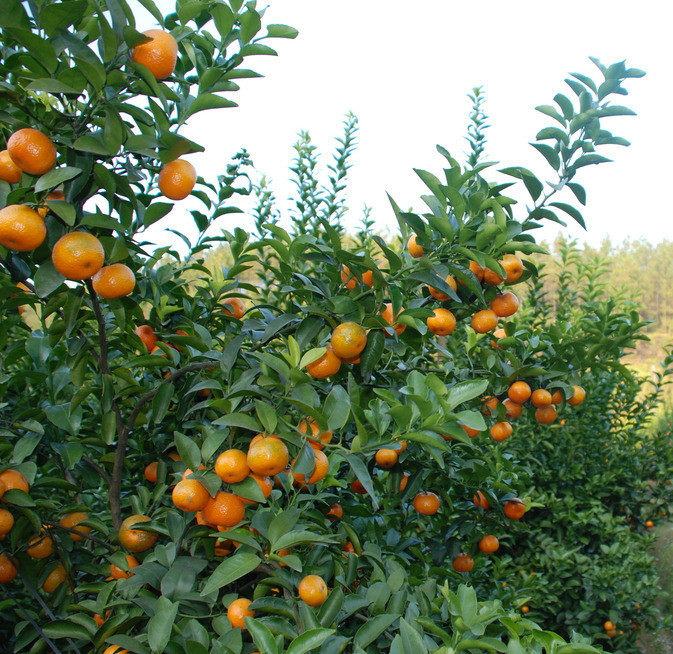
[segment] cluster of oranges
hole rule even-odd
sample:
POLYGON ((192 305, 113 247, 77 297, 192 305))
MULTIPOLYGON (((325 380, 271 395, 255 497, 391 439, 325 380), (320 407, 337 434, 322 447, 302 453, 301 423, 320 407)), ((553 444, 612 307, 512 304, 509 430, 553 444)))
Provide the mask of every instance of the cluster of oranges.
MULTIPOLYGON (((25 552, 33 559, 40 560, 49 558, 55 551, 57 544, 54 538, 56 531, 47 525, 43 525, 40 533, 31 537, 25 545, 25 552)), ((83 540, 92 529, 82 523, 88 519, 88 514, 81 512, 75 512, 65 515, 60 519, 58 524, 61 530, 68 532, 72 541, 77 542, 83 540)), ((30 486, 25 476, 20 471, 9 469, 0 473, 0 501, 5 493, 14 489, 29 493, 30 486)), ((65 567, 59 562, 50 571, 42 583, 42 589, 48 593, 53 593, 66 579, 67 575, 65 567)), ((19 573, 17 561, 3 552, 0 555, 0 584, 12 581, 19 573)), ((8 509, 0 508, 0 540, 4 539, 14 526, 14 516, 8 509)))
POLYGON ((342 323, 333 329, 329 343, 323 356, 305 366, 307 371, 314 379, 322 379, 332 376, 340 370, 342 363, 352 364, 360 362, 360 356, 367 344, 367 334, 364 328, 356 323, 351 321, 342 323))

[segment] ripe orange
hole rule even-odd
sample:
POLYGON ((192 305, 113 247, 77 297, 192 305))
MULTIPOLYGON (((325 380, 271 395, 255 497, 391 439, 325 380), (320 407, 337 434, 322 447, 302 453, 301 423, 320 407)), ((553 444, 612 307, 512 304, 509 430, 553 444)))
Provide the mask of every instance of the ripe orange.
POLYGON ((459 426, 461 427, 470 438, 473 438, 477 436, 481 433, 481 431, 470 427, 465 425, 460 424, 459 426))
POLYGON ((54 542, 48 535, 44 534, 40 535, 37 535, 30 539, 28 543, 27 554, 33 558, 38 559, 44 559, 51 555, 54 551, 54 542))
POLYGON ((196 512, 202 510, 210 499, 210 495, 204 486, 196 479, 183 479, 174 486, 172 493, 172 501, 176 507, 186 512, 196 512))
POLYGON ((654 522, 651 520, 647 520, 645 523, 645 527, 650 528, 654 527, 654 522))
POLYGON ((486 333, 493 330, 497 327, 498 318, 495 312, 491 309, 487 309, 476 312, 472 317, 471 324, 473 329, 478 333, 486 333))
POLYGON ((484 553, 493 553, 499 549, 499 541, 495 536, 491 535, 487 535, 482 538, 479 542, 479 549, 484 553))
POLYGON ((163 195, 172 200, 181 200, 187 197, 193 189, 197 178, 196 170, 191 163, 183 159, 177 159, 164 165, 161 169, 158 178, 158 186, 163 195))
POLYGON ((14 518, 11 512, 5 509, 0 508, 0 537, 2 537, 8 533, 12 528, 14 524, 14 518))
POLYGON ((232 527, 236 525, 244 519, 245 511, 245 506, 240 497, 232 493, 218 492, 214 498, 210 498, 202 511, 203 518, 208 522, 217 526, 232 527))
POLYGON ((484 276, 483 281, 487 284, 492 286, 496 286, 503 282, 504 278, 490 268, 486 268, 484 271, 484 276))
POLYGON ((338 520, 338 519, 342 518, 344 513, 343 509, 341 505, 335 502, 326 513, 327 517, 332 521, 338 520))
POLYGON ((247 455, 247 463, 251 471, 261 475, 272 476, 277 474, 284 470, 287 466, 289 461, 289 453, 285 443, 275 436, 263 436, 260 438, 253 439, 249 447, 247 455))
POLYGON ((136 514, 127 518, 123 521, 119 531, 118 536, 121 545, 130 552, 136 553, 145 551, 151 548, 155 543, 158 537, 158 534, 140 529, 132 529, 134 525, 152 521, 148 516, 136 514))
POLYGON ((366 346, 367 340, 366 332, 363 327, 354 322, 346 322, 337 326, 333 331, 331 335, 330 344, 335 355, 340 359, 353 359, 359 356, 366 346))
POLYGON ((440 505, 440 501, 437 495, 432 492, 421 492, 416 495, 413 501, 414 510, 423 515, 434 515, 439 509, 440 505))
POLYGON ((405 309, 401 308, 397 315, 393 317, 393 312, 392 303, 384 303, 384 309, 381 313, 381 317, 393 328, 398 335, 403 333, 407 326, 406 324, 394 322, 399 315, 405 309))
POLYGON ((616 629, 616 626, 612 621, 608 620, 603 625, 605 630, 608 631, 616 629))
POLYGON ((452 562, 452 566, 455 571, 463 573, 471 571, 474 565, 474 560, 470 555, 464 554, 460 554, 454 558, 452 562))
POLYGON ((292 472, 293 477, 297 485, 310 484, 314 484, 322 480, 327 475, 329 468, 329 461, 323 451, 314 449, 314 470, 307 480, 304 474, 292 472))
POLYGON ((14 204, 4 207, 0 212, 0 244, 9 249, 20 251, 31 251, 40 246, 46 237, 46 226, 39 214, 28 206, 14 204))
POLYGON ((511 419, 514 419, 518 417, 522 414, 523 409, 522 405, 514 402, 508 398, 503 401, 503 405, 506 410, 505 416, 511 419))
POLYGON ((311 418, 307 420, 302 420, 297 427, 298 431, 308 435, 309 444, 315 449, 324 449, 325 445, 331 442, 333 432, 331 429, 321 433, 317 422, 311 418))
POLYGON ((4 553, 0 553, 0 584, 7 583, 11 581, 18 575, 18 571, 13 561, 4 553))
MULTIPOLYGON (((481 283, 484 278, 484 270, 478 263, 474 261, 469 261, 469 269, 472 274, 476 277, 478 282, 481 283)), ((458 282, 462 285, 465 284, 461 281, 458 282)))
POLYGON ((514 498, 511 500, 509 500, 504 503, 503 511, 507 517, 513 520, 518 520, 522 518, 526 511, 525 506, 522 501, 518 498, 514 498))
POLYGON ((130 650, 123 649, 119 646, 113 645, 111 645, 103 651, 103 654, 128 654, 130 650))
POLYGON ((53 593, 57 589, 59 585, 65 581, 66 577, 66 571, 63 565, 60 562, 47 576, 42 585, 43 590, 48 593, 53 593))
POLYGON ((81 541, 86 537, 82 534, 89 534, 92 528, 90 527, 78 524, 88 519, 88 514, 84 512, 73 512, 63 517, 59 520, 59 524, 66 529, 76 529, 80 534, 69 532, 71 539, 75 542, 81 541))
POLYGON ((490 304, 491 309, 495 312, 498 317, 507 317, 513 315, 518 309, 520 305, 520 301, 514 293, 507 291, 507 292, 500 294, 493 299, 490 304))
POLYGON ((134 573, 130 570, 140 565, 137 559, 132 555, 127 554, 126 557, 127 567, 128 571, 125 571, 113 564, 110 564, 110 576, 116 580, 124 578, 130 578, 134 573))
POLYGON ((29 485, 25 477, 19 472, 12 469, 8 469, 1 473, 0 474, 0 481, 4 483, 6 491, 14 489, 22 490, 27 493, 29 492, 29 485))
MULTIPOLYGON (((449 295, 430 286, 428 286, 428 290, 433 297, 440 301, 447 301, 451 299, 449 295)), ((452 291, 457 291, 457 285, 456 281, 454 277, 449 274, 445 279, 446 283, 454 290, 452 291)))
POLYGON ((237 483, 243 481, 250 473, 250 469, 247 462, 247 456, 245 452, 237 449, 229 449, 219 455, 215 461, 214 472, 226 483, 237 483))
POLYGON ((325 353, 319 358, 306 366, 306 371, 315 379, 323 379, 331 376, 337 373, 341 366, 341 360, 334 353, 331 347, 328 346, 325 353))
POLYGON ((148 351, 152 351, 156 345, 158 338, 150 325, 142 325, 137 327, 135 331, 136 334, 144 344, 148 351))
POLYGON ((381 468, 388 469, 392 468, 397 462, 399 457, 398 451, 394 449, 386 448, 382 448, 376 451, 375 458, 376 462, 381 468))
POLYGON ((6 485, 5 484, 1 479, 0 482, 0 499, 1 499, 7 489, 6 485))
POLYGON ((363 283, 370 287, 373 287, 373 273, 371 270, 367 270, 363 273, 361 278, 360 278, 353 274, 347 266, 343 265, 341 271, 341 280, 348 290, 353 290, 356 286, 357 282, 363 283))
MULTIPOLYGON (((46 195, 45 201, 50 200, 58 200, 65 201, 65 195, 62 190, 55 190, 46 195)), ((49 211, 49 207, 46 202, 39 205, 36 210, 40 217, 45 218, 49 211)))
POLYGON ((239 627, 243 630, 245 630, 245 626, 244 621, 245 617, 249 617, 253 618, 255 614, 255 611, 248 609, 252 601, 246 598, 240 598, 231 602, 227 611, 227 616, 230 621, 233 628, 239 627))
POLYGON ((490 503, 483 493, 481 491, 477 491, 477 492, 473 497, 473 502, 475 506, 484 508, 486 510, 490 509, 491 507, 490 503))
POLYGON ((521 609, 522 613, 526 614, 527 613, 530 611, 530 607, 526 605, 525 605, 521 607, 521 609))
POLYGON ((549 405, 551 406, 541 407, 536 409, 535 413, 535 417, 536 421, 540 424, 551 424, 556 420, 557 416, 557 411, 555 405, 549 405))
POLYGON ((318 575, 311 574, 302 578, 298 586, 298 593, 300 598, 307 604, 312 607, 317 607, 322 605, 326 600, 328 596, 328 591, 327 586, 323 578, 318 575))
POLYGON ((414 258, 419 258, 424 255, 424 251, 422 247, 416 243, 417 234, 412 234, 409 238, 407 244, 407 249, 410 255, 414 258))
POLYGON ((490 431, 491 438, 496 441, 500 442, 505 440, 511 436, 513 430, 511 424, 506 421, 495 423, 495 424, 491 426, 490 431))
POLYGON ((223 308, 225 314, 233 317, 237 319, 242 319, 244 315, 246 310, 244 301, 238 297, 228 297, 223 300, 223 304, 228 306, 223 308))
POLYGON ((75 280, 82 280, 90 278, 102 268, 105 254, 101 242, 91 234, 79 231, 75 231, 64 235, 56 243, 52 251, 52 261, 58 272, 68 279, 75 280))
POLYGON ((511 401, 521 405, 530 398, 532 393, 530 386, 526 382, 520 381, 516 381, 508 388, 508 396, 511 401))
POLYGON ((552 393, 552 404, 557 405, 562 404, 565 398, 564 394, 561 390, 557 390, 552 393))
POLYGON ((367 490, 359 479, 356 479, 350 483, 350 489, 354 492, 358 494, 367 494, 367 490))
POLYGON ((151 29, 142 33, 152 40, 135 46, 132 51, 131 58, 135 62, 146 66, 157 80, 162 80, 168 77, 173 73, 177 61, 178 47, 177 43, 174 37, 169 33, 159 29, 151 29))
MULTIPOLYGON (((273 490, 273 483, 270 477, 261 475, 254 473, 250 473, 249 477, 255 480, 258 485, 262 491, 264 498, 268 498, 273 490)), ((249 504, 256 503, 252 500, 248 500, 241 497, 241 501, 245 504, 249 504)))
POLYGON ((158 463, 159 462, 155 461, 150 463, 145 467, 144 471, 144 475, 146 479, 152 483, 157 483, 157 473, 158 463))
POLYGON ((581 386, 575 385, 573 387, 573 395, 568 400, 568 404, 572 406, 577 406, 581 404, 584 400, 586 396, 586 392, 581 386))
POLYGON ((515 255, 511 254, 506 254, 499 262, 505 271, 506 275, 505 282, 510 284, 516 282, 521 276, 524 269, 522 261, 515 255))
POLYGON ((451 334, 454 330, 456 326, 456 320, 454 314, 449 310, 442 308, 434 309, 434 316, 428 317, 426 323, 429 331, 436 335, 445 336, 451 334))
POLYGON ((11 158, 7 149, 0 151, 0 179, 12 184, 16 184, 20 182, 22 174, 22 170, 17 166, 11 158))
POLYGON ((403 492, 406 489, 410 475, 410 473, 406 472, 404 472, 402 477, 400 481, 399 489, 399 492, 403 492))
POLYGON ((531 404, 537 408, 546 407, 552 404, 552 396, 550 392, 544 389, 537 389, 531 393, 531 404))
POLYGON ((92 278, 93 287, 97 294, 106 299, 110 299, 117 298, 129 295, 135 287, 135 277, 133 271, 126 265, 119 263, 115 263, 101 268, 92 278))
POLYGON ((56 163, 57 151, 51 140, 44 133, 32 128, 24 128, 12 133, 7 142, 7 151, 13 162, 22 170, 31 175, 43 175, 54 167, 56 163))
POLYGON ((485 397, 482 401, 481 412, 485 415, 490 416, 494 416, 497 414, 498 406, 499 402, 497 398, 493 396, 485 397))

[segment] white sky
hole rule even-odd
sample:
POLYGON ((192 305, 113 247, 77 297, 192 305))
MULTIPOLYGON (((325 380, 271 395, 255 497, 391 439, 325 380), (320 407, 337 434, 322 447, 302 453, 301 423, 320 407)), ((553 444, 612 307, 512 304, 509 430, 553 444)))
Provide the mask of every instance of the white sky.
MULTIPOLYGON (((428 192, 412 170, 419 167, 440 175, 444 161, 434 148, 438 142, 462 162, 467 148, 465 136, 470 106, 467 94, 475 86, 484 85, 489 123, 486 158, 504 166, 525 165, 543 178, 551 169, 528 144, 540 128, 553 122, 533 109, 540 104, 550 104, 557 91, 575 97, 563 81, 570 71, 600 75, 588 57, 597 56, 605 65, 626 59, 627 65, 645 70, 647 77, 630 81, 630 94, 615 101, 637 110, 638 116, 606 119, 603 127, 632 141, 631 148, 607 147, 601 152, 615 161, 582 169, 575 180, 587 187, 589 203, 583 211, 589 232, 569 224, 569 234, 596 245, 608 234, 614 243, 641 237, 654 243, 673 236, 671 203, 666 200, 673 138, 668 122, 673 101, 670 38, 673 10, 668 3, 646 0, 642 2, 569 0, 564 3, 518 0, 508 3, 484 0, 478 3, 432 0, 270 0, 265 22, 290 24, 300 31, 298 39, 266 41, 279 51, 279 57, 250 57, 244 65, 266 75, 264 79, 241 80, 241 91, 231 96, 241 107, 199 113, 185 134, 206 146, 206 153, 189 157, 202 175, 212 181, 241 146, 249 150, 259 171, 269 175, 280 201, 292 195, 289 173, 297 131, 309 130, 327 165, 347 110, 360 117, 359 147, 351 163, 348 225, 358 225, 364 203, 371 206, 378 228, 396 231, 396 221, 386 197, 388 191, 402 208, 425 211, 420 195, 428 192)), ((175 227, 193 236, 191 217, 176 209, 158 225, 175 227)), ((236 214, 221 218, 217 225, 228 229, 251 224, 236 214)), ((537 234, 551 240, 561 229, 554 224, 537 234)), ((139 26, 144 29, 155 25, 139 14, 139 26)), ((180 208, 200 207, 186 199, 180 208)), ((172 242, 174 237, 160 236, 161 243, 172 242)))

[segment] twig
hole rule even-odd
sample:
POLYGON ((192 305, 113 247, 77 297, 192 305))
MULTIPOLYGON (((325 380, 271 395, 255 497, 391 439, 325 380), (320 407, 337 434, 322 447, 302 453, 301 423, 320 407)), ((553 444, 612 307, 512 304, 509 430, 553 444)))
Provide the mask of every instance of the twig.
POLYGON ((104 479, 108 486, 110 485, 112 480, 110 476, 105 469, 100 466, 96 461, 87 456, 82 456, 82 460, 101 476, 104 479))
POLYGON ((10 589, 5 585, 3 585, 3 590, 14 602, 15 608, 33 627, 42 639, 50 648, 55 654, 62 654, 61 650, 57 648, 55 644, 47 637, 40 627, 26 611, 21 606, 21 605, 10 589))

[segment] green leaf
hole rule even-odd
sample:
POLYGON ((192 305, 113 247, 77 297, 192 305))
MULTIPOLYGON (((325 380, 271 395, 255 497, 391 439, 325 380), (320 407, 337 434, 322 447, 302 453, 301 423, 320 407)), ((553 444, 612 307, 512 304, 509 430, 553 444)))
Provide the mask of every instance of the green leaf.
POLYGON ((564 118, 559 114, 555 108, 549 105, 541 105, 535 108, 539 112, 551 117, 558 121, 558 122, 564 126, 566 126, 566 122, 564 118))
POLYGON ((333 543, 338 542, 337 536, 323 535, 319 534, 313 531, 297 530, 291 531, 279 537, 273 544, 272 549, 274 553, 286 548, 290 548, 298 544, 309 543, 333 543))
POLYGON ((292 27, 286 25, 280 24, 269 24, 267 27, 268 33, 268 37, 275 38, 279 38, 292 39, 296 38, 298 34, 298 30, 292 27))
POLYGON ((572 164, 572 168, 576 169, 584 166, 598 164, 606 162, 611 162, 612 160, 608 158, 601 155, 595 154, 586 154, 581 156, 572 164))
POLYGON ((338 430, 344 427, 347 422, 350 415, 350 400, 347 391, 341 386, 335 384, 325 400, 324 407, 324 413, 328 418, 328 429, 333 430, 338 430))
POLYGON ((222 40, 226 40, 230 33, 236 21, 236 16, 232 10, 225 3, 217 3, 210 10, 216 28, 222 40))
POLYGON ((190 469, 194 471, 198 470, 201 462, 200 448, 194 440, 184 435, 179 432, 175 432, 174 437, 174 441, 181 458, 190 469))
POLYGON ((311 650, 319 648, 328 637, 335 633, 335 629, 316 628, 307 630, 292 641, 286 650, 284 654, 304 654, 311 650))
POLYGON ((254 36, 258 33, 261 28, 261 18, 258 12, 257 12, 252 9, 249 9, 239 17, 239 19, 241 26, 239 38, 241 44, 245 44, 250 42, 254 36))
POLYGON ((550 205, 562 210, 573 218, 580 225, 586 230, 586 226, 582 215, 577 209, 565 203, 558 202, 554 202, 549 204, 550 205))
POLYGON ((355 455, 347 455, 346 459, 357 478, 362 484, 367 491, 371 498, 374 508, 378 508, 378 501, 374 492, 372 480, 366 465, 360 457, 355 455))
POLYGON ((451 411, 461 404, 482 395, 488 387, 488 380, 482 379, 480 380, 469 380, 464 382, 460 382, 450 388, 446 397, 446 401, 451 411))
POLYGON ((245 617, 245 625, 259 651, 268 654, 278 654, 279 649, 272 632, 264 623, 257 619, 245 617))
POLYGON ((400 618, 400 614, 381 614, 370 619, 359 628, 355 635, 353 642, 355 646, 364 649, 375 640, 398 619, 400 618))
POLYGON ((46 92, 54 94, 59 94, 78 95, 82 92, 59 80, 48 78, 41 78, 35 80, 26 86, 27 90, 35 92, 46 92))
POLYGON ((368 382, 372 373, 381 359, 385 346, 385 335, 382 330, 369 330, 367 337, 367 343, 360 357, 360 368, 364 381, 368 382))
POLYGON ((557 151, 552 147, 548 145, 544 144, 534 143, 530 143, 546 160, 553 169, 558 171, 560 167, 561 163, 559 155, 557 151))
POLYGON ((203 93, 196 98, 191 104, 184 117, 185 119, 201 111, 210 109, 234 107, 238 106, 237 103, 217 95, 210 93, 203 93))
POLYGON ((155 424, 160 423, 163 419, 168 411, 175 389, 174 383, 162 382, 158 391, 152 401, 152 408, 153 420, 155 424))
POLYGON ((178 602, 174 603, 164 596, 160 596, 155 606, 155 613, 150 619, 147 625, 148 643, 152 651, 156 653, 163 653, 168 643, 179 606, 178 602))
POLYGON ((566 120, 570 120, 574 115, 574 108, 572 103, 565 95, 558 93, 560 94, 555 95, 554 99, 561 109, 564 117, 566 120))
POLYGON ((14 447, 11 462, 17 464, 22 463, 26 458, 32 454, 42 438, 40 435, 25 435, 18 439, 14 447))
POLYGON ((87 629, 82 625, 66 620, 53 620, 42 625, 42 630, 47 637, 51 639, 70 638, 85 640, 90 643, 91 635, 87 629))
POLYGON ((499 171, 505 174, 517 178, 523 181, 533 200, 537 200, 541 194, 544 188, 543 185, 531 171, 521 167, 510 167, 499 171))
POLYGON ((143 216, 143 226, 148 227, 167 215, 172 209, 174 205, 171 203, 153 202, 146 210, 143 216))
POLYGON ((228 584, 250 573, 261 563, 261 559, 256 555, 249 553, 242 552, 235 554, 224 561, 213 571, 200 594, 206 596, 228 584))
POLYGON ((540 140, 553 139, 563 142, 567 145, 569 141, 569 138, 566 132, 558 128, 554 127, 548 127, 539 131, 536 136, 536 140, 540 140))
POLYGON ((212 422, 214 425, 227 426, 232 426, 241 427, 255 432, 259 432, 263 431, 260 423, 254 418, 246 414, 238 413, 233 413, 221 417, 212 422))
POLYGON ((566 185, 573 193, 577 199, 582 205, 586 205, 586 191, 582 185, 575 183, 571 182, 566 184, 566 185))

